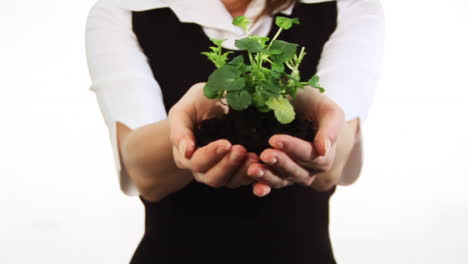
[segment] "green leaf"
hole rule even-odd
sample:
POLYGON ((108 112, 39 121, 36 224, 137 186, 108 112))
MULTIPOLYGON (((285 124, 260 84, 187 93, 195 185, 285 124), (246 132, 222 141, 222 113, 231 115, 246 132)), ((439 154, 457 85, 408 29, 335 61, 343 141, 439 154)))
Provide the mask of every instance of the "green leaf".
POLYGON ((266 104, 266 100, 265 95, 263 95, 260 93, 257 92, 253 94, 253 103, 257 109, 261 112, 267 112, 271 110, 266 104))
POLYGON ((294 109, 289 100, 284 97, 280 96, 281 97, 272 97, 267 100, 266 103, 267 106, 274 111, 275 116, 280 123, 285 124, 291 123, 295 118, 295 114, 294 109))
POLYGON ((234 52, 227 52, 220 54, 212 52, 203 52, 200 54, 202 54, 208 57, 209 60, 213 62, 214 65, 218 68, 223 67, 221 66, 225 65, 229 55, 234 52))
POLYGON ((201 54, 207 56, 209 60, 210 59, 211 61, 215 60, 218 55, 212 52, 201 52, 201 54))
POLYGON ((280 73, 284 72, 285 68, 283 63, 276 63, 272 64, 272 70, 276 72, 280 73))
POLYGON ((248 27, 250 23, 246 17, 244 16, 238 16, 233 19, 232 24, 241 28, 246 32, 248 31, 248 27))
POLYGON ((221 48, 220 50, 220 47, 216 46, 211 46, 210 49, 213 53, 217 53, 216 54, 220 52, 221 48))
POLYGON ((276 96, 281 94, 281 90, 283 89, 279 81, 280 81, 279 79, 274 76, 271 76, 271 74, 265 84, 265 91, 267 91, 271 93, 272 94, 276 95, 276 96))
POLYGON ((227 101, 229 105, 232 109, 240 111, 245 109, 249 107, 252 102, 252 97, 247 91, 243 90, 241 91, 229 91, 226 96, 227 101))
POLYGON ((244 65, 244 57, 241 55, 234 57, 228 64, 230 65, 239 67, 244 65))
POLYGON ((319 82, 320 82, 320 77, 317 75, 312 76, 309 80, 308 83, 308 84, 313 87, 319 89, 320 93, 324 93, 325 91, 326 90, 322 87, 321 86, 319 82))
POLYGON ((282 77, 282 73, 284 72, 280 72, 278 71, 272 70, 270 73, 270 75, 274 78, 280 79, 282 77))
POLYGON ((260 93, 257 92, 253 94, 253 99, 252 97, 254 105, 258 108, 264 107, 265 105, 266 100, 264 96, 260 93))
POLYGON ((219 67, 223 66, 226 62, 228 58, 229 55, 235 52, 230 51, 228 52, 226 52, 222 54, 221 55, 219 58, 220 65, 219 67))
POLYGON ((296 54, 296 53, 298 46, 297 44, 291 43, 285 41, 279 40, 274 40, 270 48, 271 54, 271 59, 278 64, 283 63, 293 58, 296 54))
POLYGON ((245 84, 245 78, 240 77, 241 73, 236 67, 229 65, 225 65, 220 68, 216 69, 208 78, 207 85, 214 91, 222 91, 227 90, 225 91, 238 90, 244 88, 245 84))
POLYGON ((260 112, 267 112, 271 110, 269 107, 265 105, 265 106, 257 108, 260 112))
POLYGON ((207 98, 212 99, 218 99, 219 97, 219 91, 217 91, 208 84, 207 83, 204 87, 204 94, 207 98))
POLYGON ((235 46, 241 50, 246 50, 253 53, 259 53, 264 51, 264 49, 260 43, 255 39, 250 37, 248 37, 243 39, 237 40, 235 42, 235 46))
POLYGON ((268 47, 267 46, 267 42, 271 39, 268 37, 264 37, 258 36, 252 35, 254 36, 250 36, 250 38, 256 41, 264 48, 268 47))
POLYGON ((278 27, 283 29, 286 30, 290 29, 294 24, 300 24, 300 22, 298 18, 289 18, 281 16, 277 16, 275 22, 278 27))
POLYGON ((217 46, 222 46, 222 44, 227 40, 225 39, 221 39, 211 38, 210 40, 217 46))
POLYGON ((222 43, 226 40, 224 40, 212 38, 210 39, 216 46, 210 46, 211 52, 202 52, 203 55, 207 56, 209 60, 213 62, 214 65, 218 68, 222 67, 226 62, 228 58, 228 57, 232 52, 228 52, 222 53, 222 43))
POLYGON ((319 80, 320 82, 320 77, 316 75, 315 75, 311 77, 308 82, 309 85, 315 87, 320 87, 319 80))

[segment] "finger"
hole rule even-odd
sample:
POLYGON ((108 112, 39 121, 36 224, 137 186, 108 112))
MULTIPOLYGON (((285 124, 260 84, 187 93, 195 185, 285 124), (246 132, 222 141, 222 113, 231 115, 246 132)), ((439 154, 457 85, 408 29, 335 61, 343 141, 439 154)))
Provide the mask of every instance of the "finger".
POLYGON ((258 196, 259 197, 263 197, 267 195, 271 192, 271 187, 265 184, 261 183, 255 183, 253 186, 253 191, 254 195, 258 196))
POLYGON ((288 185, 289 181, 280 177, 272 171, 272 169, 267 166, 263 164, 257 163, 253 163, 248 169, 248 175, 257 181, 265 184, 273 188, 279 189, 284 187, 288 185))
POLYGON ((231 148, 231 143, 224 139, 223 139, 212 142, 205 146, 197 149, 189 161, 190 163, 190 168, 192 171, 204 173, 207 171, 222 159, 228 152, 231 148))
POLYGON ((296 161, 309 161, 315 159, 318 155, 312 143, 289 135, 278 134, 273 136, 269 139, 269 143, 274 149, 280 150, 284 152, 292 159, 296 161))
POLYGON ((225 185, 240 166, 246 157, 246 152, 245 148, 239 145, 234 145, 228 155, 226 155, 214 166, 206 172, 201 180, 204 183, 212 187, 217 188, 225 185))
POLYGON ((259 160, 258 156, 254 153, 247 153, 246 160, 243 164, 241 168, 237 170, 229 181, 226 185, 226 187, 231 188, 237 188, 244 185, 248 185, 252 183, 253 183, 253 179, 247 176, 247 170, 250 165, 254 163, 257 163, 259 160))
POLYGON ((285 178, 291 181, 302 185, 309 186, 313 183, 314 177, 310 175, 309 171, 308 171, 294 161, 287 155, 283 152, 278 150, 271 149, 267 149, 260 154, 260 159, 272 167, 276 173, 280 175, 281 178, 285 178))
POLYGON ((195 124, 195 119, 190 111, 185 111, 179 107, 173 107, 169 112, 168 118, 169 122, 170 134, 170 140, 172 145, 176 147, 183 157, 190 158, 195 150, 196 146, 193 133, 193 129, 195 124))
POLYGON ((331 149, 335 144, 339 134, 344 125, 345 121, 344 113, 342 109, 336 104, 330 100, 323 105, 319 107, 317 114, 316 119, 318 123, 318 130, 315 137, 314 145, 318 154, 322 156, 326 156, 331 149))
POLYGON ((307 169, 311 169, 309 170, 317 172, 322 172, 330 170, 333 164, 335 158, 336 152, 336 147, 332 147, 328 154, 325 156, 320 156, 308 163, 301 164, 307 169))
POLYGON ((283 152, 294 162, 306 169, 310 172, 311 171, 320 172, 329 170, 333 162, 336 149, 332 148, 328 152, 326 156, 319 156, 314 147, 314 145, 307 141, 294 137, 287 135, 275 135, 270 138, 269 142, 274 148, 283 152))

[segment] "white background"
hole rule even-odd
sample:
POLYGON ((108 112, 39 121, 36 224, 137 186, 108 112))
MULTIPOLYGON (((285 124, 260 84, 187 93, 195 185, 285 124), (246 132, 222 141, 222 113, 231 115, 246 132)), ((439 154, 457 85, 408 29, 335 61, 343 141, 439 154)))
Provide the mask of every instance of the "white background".
MULTIPOLYGON (((106 128, 101 118, 94 96, 88 89, 90 84, 84 53, 84 28, 87 12, 95 0, 68 1, 43 0, 39 1, 2 1, 0 15, 0 263, 127 263, 143 233, 143 208, 138 199, 124 196, 119 190, 106 128)), ((387 28, 386 55, 382 79, 369 117, 364 127, 366 158, 363 174, 354 186, 339 189, 331 201, 331 234, 338 263, 468 263, 468 160, 467 120, 468 106, 468 28, 468 0, 382 0, 386 11, 387 28)))

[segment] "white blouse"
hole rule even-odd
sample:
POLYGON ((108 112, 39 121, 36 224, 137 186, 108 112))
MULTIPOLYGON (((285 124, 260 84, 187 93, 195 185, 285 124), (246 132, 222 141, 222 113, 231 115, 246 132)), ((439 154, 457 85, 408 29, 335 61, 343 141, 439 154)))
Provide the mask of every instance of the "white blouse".
MULTIPOLYGON (((86 52, 90 74, 92 81, 91 90, 95 92, 102 113, 109 130, 122 191, 128 194, 137 194, 137 190, 122 167, 119 157, 116 133, 116 121, 120 122, 133 129, 167 118, 160 88, 152 73, 146 57, 142 50, 132 29, 131 12, 160 8, 171 8, 180 21, 200 24, 209 38, 230 39, 223 45, 227 48, 235 49, 234 40, 245 37, 242 31, 231 24, 232 18, 220 0, 98 0, 89 13, 86 28, 86 52)), ((326 88, 326 94, 344 109, 347 120, 358 118, 365 119, 370 106, 378 78, 383 51, 384 21, 381 5, 378 0, 337 0, 338 10, 338 21, 337 28, 324 47, 318 67, 318 74, 321 78, 321 85, 326 88)), ((354 179, 359 176, 362 165, 361 133, 353 150, 350 159, 346 166, 343 177, 354 179)), ((263 17, 249 29, 252 34, 266 36, 272 24, 272 17, 263 17)), ((263 8, 265 0, 252 0, 245 14, 247 18, 254 18, 263 8)), ((304 0, 300 2, 312 4, 331 0, 304 0)), ((292 6, 281 13, 291 14, 292 6)))

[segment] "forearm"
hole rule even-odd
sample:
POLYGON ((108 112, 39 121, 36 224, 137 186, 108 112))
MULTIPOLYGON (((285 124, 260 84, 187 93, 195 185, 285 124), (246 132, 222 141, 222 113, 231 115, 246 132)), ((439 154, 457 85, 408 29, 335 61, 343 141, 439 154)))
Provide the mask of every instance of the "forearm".
POLYGON ((335 157, 331 169, 325 172, 319 173, 314 181, 312 185, 313 188, 320 191, 326 191, 330 189, 334 186, 340 183, 347 182, 349 183, 350 179, 343 179, 343 171, 350 158, 350 154, 354 146, 356 141, 356 137, 359 127, 359 119, 352 119, 354 120, 347 121, 337 139, 335 157))
POLYGON ((169 123, 166 119, 161 121, 132 130, 120 123, 117 123, 117 130, 119 147, 119 151, 123 165, 123 169, 127 170, 128 174, 137 188, 140 194, 145 200, 154 201, 160 200, 172 193, 179 190, 188 184, 192 179, 192 175, 190 171, 180 169, 175 165, 173 157, 172 146, 169 139, 169 123))

